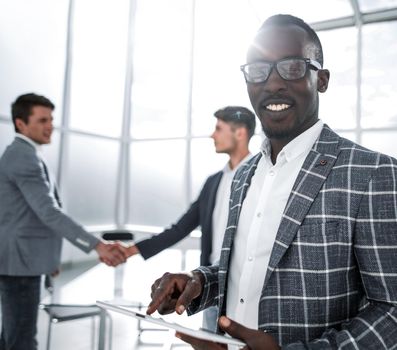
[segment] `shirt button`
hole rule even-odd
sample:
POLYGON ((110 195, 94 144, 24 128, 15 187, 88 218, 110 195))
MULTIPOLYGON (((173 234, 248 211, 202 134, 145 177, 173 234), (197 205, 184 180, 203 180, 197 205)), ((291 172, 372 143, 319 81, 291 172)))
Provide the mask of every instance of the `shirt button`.
POLYGON ((261 217, 261 213, 259 212, 255 215, 259 218, 261 217))
POLYGON ((272 170, 270 170, 269 173, 270 176, 274 176, 275 172, 272 170))
POLYGON ((251 257, 250 255, 248 258, 248 261, 252 261, 253 259, 252 255, 251 257))
POLYGON ((240 300, 240 303, 244 303, 244 299, 242 297, 240 300))

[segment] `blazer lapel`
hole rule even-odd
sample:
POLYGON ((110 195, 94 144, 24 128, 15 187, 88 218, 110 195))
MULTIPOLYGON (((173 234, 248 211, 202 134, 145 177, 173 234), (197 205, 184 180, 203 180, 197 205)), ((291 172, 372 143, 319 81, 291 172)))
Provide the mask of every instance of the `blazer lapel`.
POLYGON ((317 140, 306 158, 295 182, 283 214, 270 258, 267 273, 265 279, 264 286, 266 285, 272 273, 293 240, 313 202, 318 193, 322 187, 337 158, 339 151, 338 146, 339 142, 339 138, 335 133, 331 131, 326 124, 323 129, 318 140, 317 140))

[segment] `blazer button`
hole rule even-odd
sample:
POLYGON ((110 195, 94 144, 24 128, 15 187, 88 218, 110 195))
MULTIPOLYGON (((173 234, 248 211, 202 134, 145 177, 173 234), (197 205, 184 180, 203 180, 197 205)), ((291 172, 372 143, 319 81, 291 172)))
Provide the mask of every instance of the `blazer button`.
POLYGON ((324 166, 325 165, 327 164, 327 160, 323 159, 321 160, 320 161, 320 165, 324 166))

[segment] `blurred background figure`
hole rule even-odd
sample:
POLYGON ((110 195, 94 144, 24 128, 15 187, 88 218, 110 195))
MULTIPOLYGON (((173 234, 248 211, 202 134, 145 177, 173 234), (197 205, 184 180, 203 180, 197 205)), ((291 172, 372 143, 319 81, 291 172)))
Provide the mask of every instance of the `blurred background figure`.
MULTIPOLYGON (((219 259, 227 219, 231 184, 236 170, 246 161, 252 157, 248 148, 249 142, 255 131, 255 116, 249 109, 239 106, 229 106, 218 110, 213 114, 217 120, 215 129, 211 136, 213 138, 216 152, 228 154, 229 160, 223 169, 207 178, 197 199, 175 224, 161 233, 156 235, 151 238, 143 240, 128 248, 129 255, 141 254, 143 258, 147 259, 180 241, 191 233, 197 227, 201 226, 201 265, 209 266, 219 259)), ((215 307, 204 311, 203 327, 215 331, 217 311, 215 307)))

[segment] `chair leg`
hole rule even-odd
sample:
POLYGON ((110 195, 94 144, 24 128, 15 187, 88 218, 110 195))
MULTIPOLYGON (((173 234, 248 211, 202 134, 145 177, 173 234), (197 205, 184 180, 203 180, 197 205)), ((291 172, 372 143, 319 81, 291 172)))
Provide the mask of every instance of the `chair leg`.
POLYGON ((109 324, 108 331, 109 336, 108 345, 108 350, 112 350, 112 342, 113 322, 111 317, 108 313, 107 315, 108 323, 109 324))
POLYGON ((52 319, 50 315, 49 320, 49 322, 47 336, 47 340, 46 349, 49 350, 50 350, 51 337, 52 325, 52 319))
POLYGON ((96 322, 95 317, 91 317, 91 349, 94 350, 95 350, 95 346, 96 332, 96 322))

